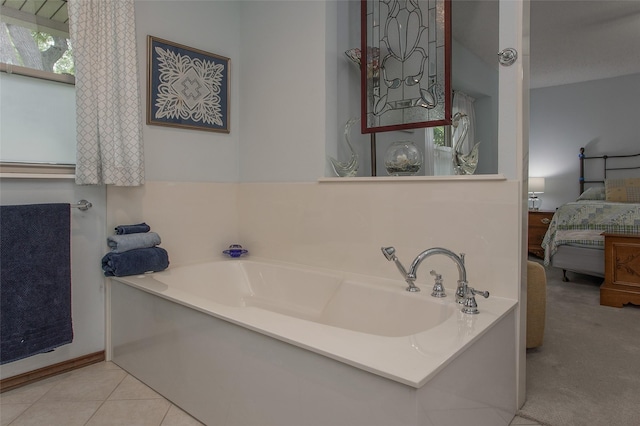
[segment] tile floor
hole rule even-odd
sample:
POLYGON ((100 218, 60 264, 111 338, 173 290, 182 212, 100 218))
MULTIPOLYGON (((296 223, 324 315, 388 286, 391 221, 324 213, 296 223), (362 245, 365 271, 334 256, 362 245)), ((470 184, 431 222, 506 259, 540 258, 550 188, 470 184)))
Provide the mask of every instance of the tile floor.
MULTIPOLYGON (((83 426, 113 426, 117 425, 130 426, 189 426, 202 424, 165 399, 157 393, 111 362, 102 362, 0 394, 0 414, 1 426, 83 426)), ((516 416, 511 423, 512 426, 535 426, 539 424, 516 416)))
POLYGON ((534 421, 530 420, 517 416, 511 421, 510 426, 541 426, 540 424, 534 421))
POLYGON ((110 361, 102 362, 0 394, 0 422, 2 426, 25 426, 29 425, 48 426, 116 425, 137 426, 180 426, 203 425, 110 361))

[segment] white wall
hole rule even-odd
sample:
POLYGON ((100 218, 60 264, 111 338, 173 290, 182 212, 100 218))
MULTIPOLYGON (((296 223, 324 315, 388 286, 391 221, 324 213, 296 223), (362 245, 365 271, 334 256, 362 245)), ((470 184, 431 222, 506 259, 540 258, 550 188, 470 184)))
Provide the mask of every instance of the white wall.
POLYGON ((244 2, 230 1, 190 1, 136 0, 135 4, 138 59, 143 110, 146 106, 147 88, 147 36, 149 35, 230 58, 230 134, 167 127, 143 125, 146 180, 236 182, 239 177, 239 162, 238 155, 241 119, 239 106, 240 78, 240 45, 241 33, 244 29, 239 23, 240 4, 244 2))
MULTIPOLYGON (((395 266, 384 258, 380 250, 381 246, 394 246, 403 264, 407 267, 418 253, 430 247, 446 247, 458 253, 464 252, 468 279, 473 287, 490 291, 495 297, 518 298, 516 279, 520 252, 515 234, 518 230, 518 186, 516 182, 503 180, 493 181, 470 180, 388 181, 376 182, 264 183, 240 184, 238 196, 239 236, 241 242, 256 256, 398 280, 398 285, 403 285, 403 281, 395 266), (471 213, 477 220, 468 220, 471 213)), ((434 283, 428 271, 434 269, 444 276, 446 287, 454 287, 459 275, 455 264, 443 256, 436 256, 425 261, 418 273, 417 285, 429 290, 434 283)))
POLYGON ((542 210, 553 210, 565 202, 574 201, 579 195, 579 163, 578 156, 580 147, 586 147, 586 155, 619 154, 634 154, 640 152, 640 140, 638 134, 638 122, 640 122, 640 109, 637 104, 640 99, 640 73, 627 76, 531 90, 530 135, 530 176, 545 177, 545 192, 542 196, 542 210))
POLYGON ((327 130, 326 103, 327 82, 326 71, 326 17, 328 4, 323 1, 242 1, 240 21, 241 32, 240 71, 240 119, 242 123, 240 130, 240 180, 245 182, 264 181, 314 181, 325 174, 325 146, 327 130))
POLYGON ((145 221, 160 235, 162 242, 160 246, 169 252, 170 268, 192 263, 205 262, 217 257, 232 244, 243 242, 237 238, 240 226, 237 209, 237 183, 197 182, 170 182, 148 181, 143 187, 125 188, 109 186, 107 190, 108 210, 107 229, 112 229, 119 224, 138 223, 145 221))
MULTIPOLYGON (((108 227, 147 220, 162 237, 162 245, 169 253, 172 267, 218 259, 229 244, 238 242, 247 248, 252 256, 394 279, 404 286, 396 267, 381 255, 380 246, 394 245, 403 264, 408 265, 418 253, 429 247, 441 246, 466 254, 465 262, 471 286, 490 291, 494 297, 518 298, 514 283, 520 252, 515 235, 518 230, 518 183, 504 180, 453 180, 449 181, 303 182, 214 183, 210 182, 148 182, 144 187, 127 189, 109 187, 107 196, 109 205, 108 227), (471 211, 480 221, 467 220, 471 211), (225 208, 219 208, 218 200, 226 200, 225 208), (190 205, 199 207, 195 209, 183 208, 190 205)), ((445 279, 445 286, 454 287, 457 279, 457 267, 445 256, 437 256, 428 260, 419 272, 418 284, 428 289, 433 283, 428 271, 435 268, 445 279)))
MULTIPOLYGON (((136 0, 136 25, 141 81, 146 82, 146 36, 151 35, 231 58, 231 132, 226 134, 145 125, 143 129, 145 144, 145 163, 147 180, 236 182, 241 181, 312 181, 324 175, 325 168, 324 151, 326 135, 325 91, 325 17, 328 4, 323 1, 294 2, 286 1, 178 1, 136 0)), ((142 92, 146 98, 146 83, 142 92)))

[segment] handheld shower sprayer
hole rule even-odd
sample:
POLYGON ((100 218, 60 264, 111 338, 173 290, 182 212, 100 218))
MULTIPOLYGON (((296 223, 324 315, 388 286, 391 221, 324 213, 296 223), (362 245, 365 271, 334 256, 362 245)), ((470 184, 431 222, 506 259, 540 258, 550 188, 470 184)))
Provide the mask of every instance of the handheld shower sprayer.
POLYGON ((383 254, 388 261, 393 261, 398 269, 405 280, 409 284, 408 291, 415 292, 420 291, 420 289, 414 285, 415 276, 410 276, 404 267, 395 255, 395 251, 396 251, 394 247, 380 247, 383 254))
POLYGON ((394 247, 381 247, 381 250, 386 258, 390 261, 394 260, 395 256, 395 251, 396 251, 394 247))

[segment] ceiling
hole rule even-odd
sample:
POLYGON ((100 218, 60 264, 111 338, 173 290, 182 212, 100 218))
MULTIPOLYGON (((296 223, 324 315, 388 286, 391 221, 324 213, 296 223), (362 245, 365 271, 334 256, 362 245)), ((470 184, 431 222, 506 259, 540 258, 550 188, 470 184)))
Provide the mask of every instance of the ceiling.
POLYGON ((53 35, 68 37, 69 30, 68 23, 68 17, 67 0, 0 0, 0 11, 3 21, 20 25, 34 30, 46 32, 53 35))
MULTIPOLYGON (((530 20, 530 87, 536 88, 553 86, 640 73, 640 0, 531 0, 530 20)), ((491 0, 459 1, 453 0, 454 38, 489 63, 497 67, 498 33, 497 24, 498 2, 491 0), (459 19, 468 24, 456 27, 455 23, 459 19)))
POLYGON ((38 17, 64 23, 68 22, 67 4, 67 0, 0 0, 0 5, 26 13, 38 16, 38 17))
MULTIPOLYGON (((532 88, 546 87, 625 75, 640 73, 640 0, 531 0, 530 59, 530 84, 532 88)), ((453 0, 454 38, 488 63, 497 67, 498 36, 498 2, 494 0, 453 0)), ((41 19, 46 19, 66 24, 68 20, 66 0, 0 0, 0 4, 6 8, 21 10, 26 13, 35 14, 41 19)))
POLYGON ((640 73, 640 1, 636 0, 576 0, 564 1, 532 0, 531 5, 531 36, 530 40, 531 58, 531 87, 543 87, 640 73))

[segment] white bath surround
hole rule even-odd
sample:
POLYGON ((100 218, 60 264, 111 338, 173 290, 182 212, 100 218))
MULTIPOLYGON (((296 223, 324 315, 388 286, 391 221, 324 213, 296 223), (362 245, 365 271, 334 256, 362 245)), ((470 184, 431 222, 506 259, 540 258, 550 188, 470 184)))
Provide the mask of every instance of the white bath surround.
POLYGON ((462 314, 453 297, 433 299, 428 292, 408 293, 402 280, 391 280, 268 261, 224 260, 169 269, 161 273, 114 279, 111 284, 112 360, 205 423, 221 425, 417 425, 446 424, 437 419, 445 415, 473 425, 508 425, 515 406, 515 330, 513 326, 515 300, 492 297, 480 302, 480 315, 462 314), (325 389, 316 382, 331 377, 331 390, 325 389))
MULTIPOLYGON (((333 271, 342 276, 365 276, 406 293, 397 269, 379 252, 382 245, 395 245, 398 257, 407 265, 423 249, 439 246, 466 253, 465 263, 471 287, 491 291, 491 298, 478 300, 480 315, 470 321, 483 322, 483 311, 500 298, 517 303, 519 244, 513 237, 518 229, 517 183, 510 181, 453 181, 442 182, 282 183, 231 184, 180 182, 147 182, 144 188, 108 189, 108 200, 113 209, 107 226, 145 221, 162 236, 174 271, 180 267, 210 262, 232 243, 239 243, 249 250, 248 260, 259 258, 333 271)), ((384 377, 201 312, 125 286, 122 307, 110 323, 115 338, 114 361, 171 400, 196 417, 216 420, 204 423, 218 425, 315 424, 311 421, 299 423, 301 416, 325 419, 317 425, 468 425, 507 426, 517 408, 516 308, 493 317, 496 321, 454 358, 430 379, 420 388, 384 377)), ((420 298, 431 292, 430 268, 442 274, 450 294, 458 273, 454 262, 443 256, 432 256, 422 264, 416 284, 424 289, 420 298)), ((292 317, 279 327, 294 334, 298 344, 310 344, 306 339, 327 340, 325 330, 335 328, 292 317), (292 325, 305 323, 303 330, 292 325)), ((342 343, 339 356, 351 355, 354 331, 340 330, 329 340, 342 343)), ((442 338, 420 347, 426 352, 440 349, 458 335, 457 325, 442 338)), ((359 364, 371 363, 386 345, 370 343, 371 351, 360 350, 359 364)), ((256 328, 273 321, 280 314, 267 311, 253 314, 256 328)), ((371 336, 370 342, 407 341, 408 337, 371 336)), ((227 312, 249 311, 246 307, 218 306, 227 312)), ((404 358, 390 354, 394 365, 401 365, 404 358)), ((430 374, 426 371, 420 379, 408 378, 417 383, 430 374)))

